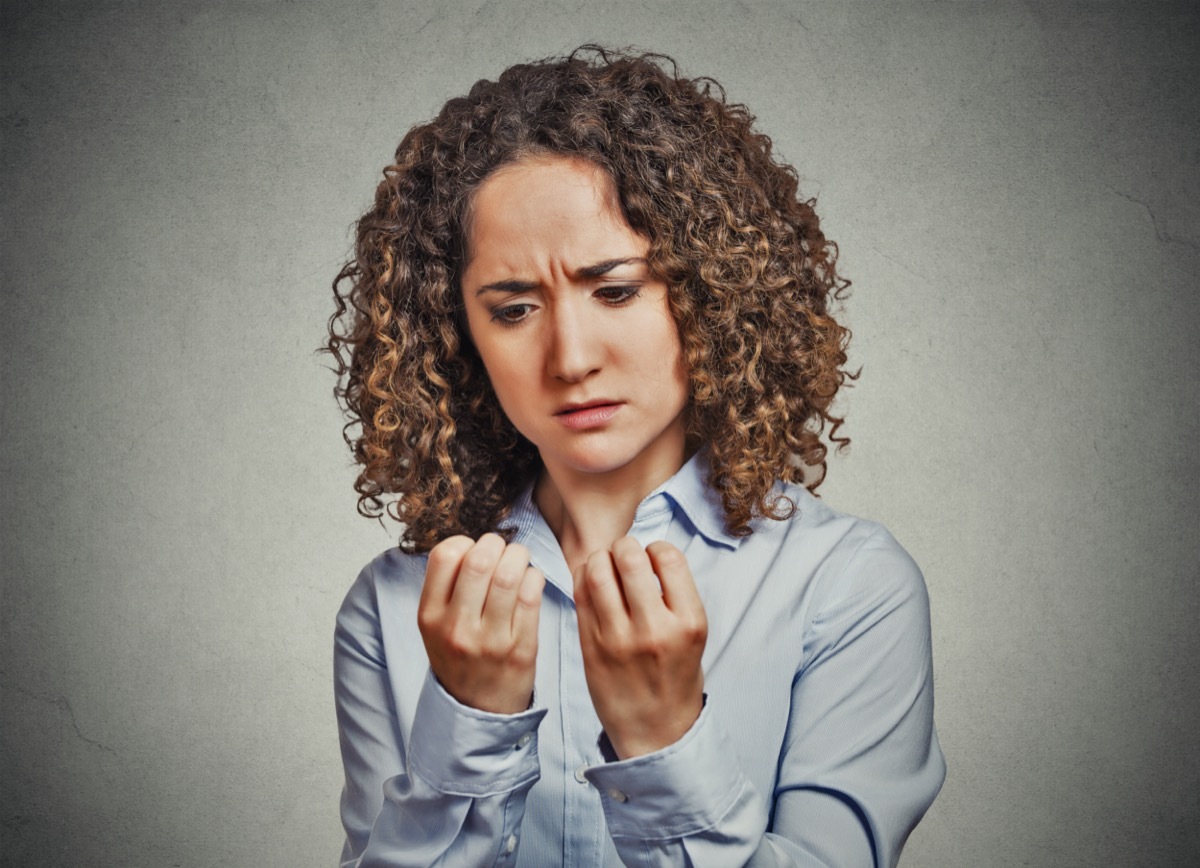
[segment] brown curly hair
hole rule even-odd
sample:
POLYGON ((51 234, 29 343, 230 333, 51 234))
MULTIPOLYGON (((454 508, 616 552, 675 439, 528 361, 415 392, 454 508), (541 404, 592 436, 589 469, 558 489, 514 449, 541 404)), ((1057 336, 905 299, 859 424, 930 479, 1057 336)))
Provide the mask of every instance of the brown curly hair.
POLYGON ((744 105, 727 103, 724 89, 712 78, 683 78, 670 57, 585 45, 567 56, 511 66, 495 81, 479 80, 463 98, 450 99, 433 121, 413 127, 403 138, 367 213, 358 221, 354 257, 337 274, 326 350, 336 359, 337 395, 349 419, 342 434, 362 469, 355 483, 360 514, 377 518, 385 511, 406 526, 400 541, 406 551, 426 551, 446 536, 501 531, 514 499, 541 467, 536 449, 505 418, 466 331, 459 279, 467 261, 466 232, 474 192, 499 167, 536 154, 581 157, 604 169, 615 185, 624 217, 632 229, 649 240, 649 270, 667 284, 691 385, 687 438, 709 447, 709 484, 719 493, 730 532, 745 536, 755 516, 782 519, 794 514, 795 503, 773 490, 777 480, 802 483, 806 466, 821 470, 812 491, 826 474, 824 433, 841 449, 848 443, 829 407, 842 384, 856 376, 844 369, 849 332, 829 312, 849 283, 836 272, 837 247, 823 235, 812 201, 797 199, 798 173, 772 158, 772 140, 752 127, 754 119, 744 105))

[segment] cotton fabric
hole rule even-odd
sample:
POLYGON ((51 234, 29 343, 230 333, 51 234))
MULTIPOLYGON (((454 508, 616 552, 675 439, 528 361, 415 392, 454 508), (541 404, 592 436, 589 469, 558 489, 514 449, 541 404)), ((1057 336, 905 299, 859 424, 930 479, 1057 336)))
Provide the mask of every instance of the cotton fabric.
POLYGON ((416 617, 427 556, 387 550, 363 569, 344 600, 335 629, 335 693, 345 778, 340 810, 346 834, 342 866, 656 866, 892 866, 906 838, 936 796, 946 772, 935 731, 928 599, 922 573, 883 526, 833 510, 798 485, 777 486, 798 508, 789 520, 758 519, 749 538, 728 534, 718 496, 705 484, 706 454, 702 450, 640 504, 630 532, 642 545, 664 538, 684 552, 705 606, 710 629, 703 659, 706 702, 699 719, 679 741, 655 753, 622 761, 606 761, 584 674, 569 571, 557 541, 526 490, 514 505, 510 524, 547 580, 541 609, 534 706, 520 715, 499 715, 462 706, 431 675, 416 617))

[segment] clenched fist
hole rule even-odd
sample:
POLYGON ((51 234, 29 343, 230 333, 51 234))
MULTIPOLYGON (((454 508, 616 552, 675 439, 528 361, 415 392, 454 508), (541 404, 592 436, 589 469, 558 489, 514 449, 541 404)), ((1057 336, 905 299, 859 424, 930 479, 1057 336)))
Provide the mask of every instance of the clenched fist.
POLYGON ((434 674, 444 689, 460 703, 480 710, 508 714, 526 711, 531 700, 534 681, 539 613, 544 582, 542 573, 529 565, 529 551, 520 544, 507 545, 500 536, 488 533, 475 542, 465 536, 449 537, 430 550, 417 620, 434 674))
POLYGON ((683 553, 665 541, 653 542, 644 550, 632 536, 617 540, 609 551, 594 552, 574 573, 574 592, 586 678, 594 708, 619 759, 647 754, 674 743, 694 724, 703 707, 703 674, 700 662, 707 638, 706 614, 683 553))

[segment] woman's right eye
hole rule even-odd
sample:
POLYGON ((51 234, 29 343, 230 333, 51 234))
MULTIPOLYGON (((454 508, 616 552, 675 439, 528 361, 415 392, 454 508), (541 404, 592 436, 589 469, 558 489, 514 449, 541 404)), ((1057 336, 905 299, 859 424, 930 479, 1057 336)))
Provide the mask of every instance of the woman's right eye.
POLYGON ((519 324, 527 316, 533 305, 523 304, 512 304, 500 306, 492 310, 492 321, 506 326, 519 324))

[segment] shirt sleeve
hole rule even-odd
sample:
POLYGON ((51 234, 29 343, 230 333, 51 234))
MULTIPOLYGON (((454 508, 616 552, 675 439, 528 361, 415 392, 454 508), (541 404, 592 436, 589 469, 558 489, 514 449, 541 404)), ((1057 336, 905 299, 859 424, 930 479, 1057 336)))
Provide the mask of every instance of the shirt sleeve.
POLYGON ((594 767, 585 774, 599 790, 608 827, 621 858, 627 866, 850 866, 895 866, 907 836, 931 804, 945 777, 945 766, 933 726, 933 689, 928 596, 920 570, 894 539, 880 527, 861 542, 841 570, 827 577, 814 596, 814 612, 805 627, 803 661, 793 680, 791 708, 775 789, 769 797, 757 791, 739 767, 736 750, 712 713, 713 696, 694 725, 677 743, 649 755, 594 767))
POLYGON ((537 728, 546 711, 534 710, 514 715, 493 714, 463 706, 446 693, 428 670, 417 698, 410 731, 404 734, 398 705, 403 701, 393 691, 379 625, 378 609, 368 566, 348 595, 336 622, 334 656, 335 699, 345 779, 340 814, 346 834, 340 865, 364 868, 371 866, 505 866, 515 864, 527 792, 538 778, 537 728))

